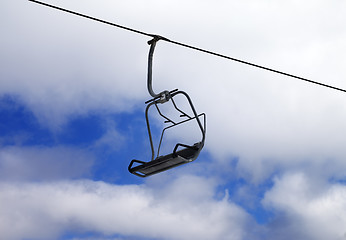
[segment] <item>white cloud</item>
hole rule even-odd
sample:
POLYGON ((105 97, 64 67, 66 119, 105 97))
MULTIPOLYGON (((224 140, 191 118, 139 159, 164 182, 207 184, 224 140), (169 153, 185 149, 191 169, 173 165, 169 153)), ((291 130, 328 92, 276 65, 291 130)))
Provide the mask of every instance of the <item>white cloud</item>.
MULTIPOLYGON (((335 239, 343 237, 344 218, 337 215, 344 210, 344 186, 315 184, 331 177, 343 177, 345 171, 346 99, 344 94, 285 77, 182 48, 160 41, 155 54, 154 77, 154 88, 158 90, 180 88, 190 94, 198 111, 206 111, 208 125, 205 149, 222 164, 238 156, 235 175, 257 183, 267 180, 276 171, 282 172, 284 177, 276 180, 274 188, 266 194, 264 203, 283 213, 283 217, 269 226, 276 238, 292 238, 335 239), (305 172, 301 174, 285 174, 291 171, 305 172), (306 176, 315 177, 311 182, 306 176)), ((0 3, 1 34, 0 43, 0 94, 14 94, 31 109, 44 126, 59 128, 71 117, 96 112, 122 112, 144 107, 143 100, 149 96, 146 91, 147 38, 30 3, 17 0, 5 0, 0 3)), ((344 25, 346 18, 345 2, 320 0, 278 2, 249 0, 243 1, 147 1, 133 0, 117 2, 105 1, 50 1, 61 6, 149 32, 158 33, 173 39, 288 72, 344 88, 346 37, 344 25)), ((21 235, 45 238, 71 227, 79 230, 90 229, 108 234, 119 232, 125 235, 137 235, 131 224, 135 224, 145 236, 163 238, 168 235, 175 239, 212 237, 219 240, 222 234, 229 237, 233 232, 239 240, 247 229, 243 211, 228 201, 216 201, 213 197, 214 186, 192 177, 163 186, 167 191, 154 190, 145 186, 118 186, 89 182, 70 182, 51 184, 2 185, 0 197, 20 209, 16 212, 1 208, 7 218, 2 218, 8 239, 21 235), (35 220, 47 227, 38 229, 35 220), (11 221, 16 222, 15 228, 9 228, 11 221), (204 231, 215 225, 214 231, 204 231), (27 201, 18 201, 19 195, 27 201), (152 229, 148 224, 160 226, 152 229), (180 236, 179 226, 184 230, 180 236)), ((8 179, 34 179, 40 168, 50 169, 43 160, 55 155, 57 149, 46 150, 7 148, 1 150, 2 177, 8 179)), ((109 131, 94 146, 118 141, 116 130, 109 126, 109 131)), ((47 173, 46 179, 57 179, 67 167, 63 162, 63 167, 47 173)), ((70 176, 79 176, 85 170, 66 174, 70 176)), ((80 154, 69 150, 67 158, 80 154)))
POLYGON ((133 108, 133 103, 139 100, 143 100, 145 95, 145 80, 142 85, 136 83, 141 79, 145 79, 146 42, 131 41, 120 34, 118 35, 101 25, 85 24, 90 22, 85 20, 81 22, 63 14, 54 15, 50 9, 44 8, 28 1, 24 2, 16 1, 5 1, 0 11, 4 13, 2 24, 1 56, 0 61, 3 67, 0 72, 1 82, 1 94, 11 94, 18 95, 23 102, 33 111, 43 125, 55 128, 60 127, 71 116, 87 114, 91 111, 97 112, 104 111, 108 112, 129 111, 133 108), (24 4, 28 9, 24 12, 20 11, 24 4), (120 42, 127 42, 127 47, 120 42), (137 49, 143 46, 142 51, 137 49))
POLYGON ((105 129, 105 133, 98 139, 92 144, 91 148, 95 149, 100 148, 105 148, 103 147, 109 148, 113 150, 118 150, 125 144, 126 144, 127 137, 119 133, 116 127, 117 123, 112 120, 108 119, 107 118, 103 124, 103 128, 105 129))
MULTIPOLYGON (((160 42, 155 53, 154 86, 155 90, 179 88, 190 94, 198 111, 206 111, 208 118, 208 131, 206 148, 218 159, 227 159, 231 156, 240 156, 239 170, 245 176, 251 176, 254 181, 263 181, 276 167, 287 168, 293 159, 299 164, 316 157, 340 159, 346 155, 343 145, 346 136, 343 120, 346 116, 346 99, 343 94, 275 74, 266 72, 166 43, 160 42)), ((146 92, 146 66, 148 47, 146 43, 147 38, 44 7, 28 2, 5 1, 3 11, 12 12, 3 16, 4 36, 1 62, 5 66, 0 73, 1 79, 1 92, 18 95, 26 105, 30 107, 43 125, 59 128, 69 117, 98 111, 115 112, 130 111, 134 108, 144 108, 142 101, 149 96, 146 92), (23 4, 29 8, 19 16, 26 21, 18 21, 17 9, 23 4)), ((106 1, 87 1, 83 2, 59 1, 58 5, 149 32, 155 32, 177 40, 320 81, 346 88, 342 81, 345 71, 342 64, 346 58, 341 54, 346 48, 346 34, 342 25, 345 19, 343 3, 338 1, 309 1, 304 3, 293 1, 283 4, 270 1, 258 3, 254 1, 231 2, 221 1, 193 1, 189 3, 173 1, 160 3, 153 1, 144 4, 140 1, 117 3, 106 1)))
POLYGON ((3 237, 9 240, 28 238, 43 239, 56 239, 67 230, 79 232, 89 231, 98 233, 103 236, 121 235, 163 239, 242 239, 252 233, 246 231, 244 227, 252 222, 249 216, 241 209, 229 201, 226 197, 220 200, 213 199, 215 189, 211 187, 207 179, 186 176, 172 183, 167 184, 164 189, 157 189, 146 186, 124 185, 125 186, 112 185, 101 182, 84 181, 45 183, 25 183, 21 184, 5 183, 0 184, 0 199, 1 203, 0 214, 0 229, 3 237))
POLYGON ((338 184, 331 184, 311 178, 307 175, 303 173, 289 173, 275 180, 275 185, 265 196, 263 201, 264 205, 278 213, 270 228, 272 238, 279 239, 309 239, 319 240, 320 239, 346 239, 346 186, 338 184))
POLYGON ((94 160, 93 154, 86 150, 82 150, 66 147, 45 147, 41 146, 29 147, 20 147, 15 146, 11 147, 4 147, 0 148, 0 181, 31 181, 29 180, 42 181, 75 178, 85 177, 90 175, 94 160))

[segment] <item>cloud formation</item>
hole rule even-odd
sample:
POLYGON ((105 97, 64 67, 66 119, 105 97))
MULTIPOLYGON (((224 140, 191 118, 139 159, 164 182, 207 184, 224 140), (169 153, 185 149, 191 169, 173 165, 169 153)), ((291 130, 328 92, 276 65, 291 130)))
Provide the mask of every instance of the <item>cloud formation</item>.
POLYGON ((244 227, 251 222, 251 217, 239 207, 229 201, 227 194, 223 199, 214 199, 215 189, 207 179, 191 176, 185 176, 168 184, 161 190, 155 190, 151 187, 138 185, 113 185, 102 182, 95 182, 87 180, 81 181, 67 181, 47 183, 26 183, 22 184, 4 183, 0 184, 1 219, 0 229, 3 237, 10 240, 27 238, 44 239, 56 239, 68 229, 75 232, 84 231, 95 232, 105 237, 117 234, 125 236, 134 236, 159 239, 243 239, 250 234, 244 227))
POLYGON ((339 184, 332 184, 318 181, 301 172, 299 173, 289 173, 275 180, 275 185, 271 190, 266 193, 263 202, 267 207, 274 209, 279 213, 271 225, 272 236, 276 239, 292 239, 292 237, 303 239, 312 239, 316 240, 323 239, 346 239, 346 233, 345 229, 346 219, 345 215, 346 211, 346 186, 339 184))
POLYGON ((60 179, 74 179, 82 177, 90 176, 92 167, 95 160, 93 155, 86 150, 79 150, 69 147, 46 147, 42 146, 32 147, 26 147, 13 146, 9 147, 0 147, 0 181, 48 181, 60 179))
MULTIPOLYGON (((2 0, 0 4, 0 96, 10 95, 38 120, 39 126, 53 134, 58 133, 72 120, 92 114, 106 118, 103 134, 83 149, 78 145, 62 143, 50 146, 45 142, 27 146, 19 139, 23 135, 5 136, 12 144, 5 145, 1 134, 0 139, 0 232, 8 239, 57 239, 67 232, 94 232, 107 239, 117 238, 118 233, 126 238, 180 239, 345 239, 345 180, 346 100, 344 93, 338 92, 161 42, 157 46, 154 58, 154 89, 158 91, 178 88, 189 93, 198 111, 207 113, 207 139, 202 158, 209 163, 195 163, 189 170, 175 171, 175 179, 163 174, 157 179, 141 182, 125 177, 124 185, 96 181, 90 173, 94 171, 95 162, 112 173, 116 163, 118 173, 126 170, 124 159, 130 159, 135 151, 149 152, 142 149, 147 140, 145 129, 134 133, 130 124, 141 125, 136 121, 120 120, 122 114, 135 119, 149 96, 146 91, 147 38, 30 3, 17 0, 2 0), (243 202, 249 199, 272 214, 260 227, 255 221, 262 213, 256 213, 243 202), (136 142, 130 147, 125 147, 128 141, 136 142), (229 197, 223 190, 230 189, 229 197), (130 131, 121 131, 123 126, 130 131)), ((180 1, 134 0, 122 1, 94 0, 77 1, 53 0, 48 2, 151 33, 157 33, 172 39, 344 88, 346 40, 346 2, 318 0, 280 2, 247 0, 243 1, 180 1)), ((169 142, 178 135, 190 140, 190 131, 178 130, 169 142)))

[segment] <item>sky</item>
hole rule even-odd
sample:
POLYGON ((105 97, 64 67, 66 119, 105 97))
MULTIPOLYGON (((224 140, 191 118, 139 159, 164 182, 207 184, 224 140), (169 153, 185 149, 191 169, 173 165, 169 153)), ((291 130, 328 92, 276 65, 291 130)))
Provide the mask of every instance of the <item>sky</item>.
MULTIPOLYGON (((1 0, 0 5, 0 225, 1 239, 12 240, 146 240, 225 239, 230 240, 261 239, 346 240, 346 93, 333 90, 161 41, 157 43, 154 59, 153 87, 156 92, 178 88, 189 94, 198 112, 205 112, 207 116, 207 132, 205 145, 198 159, 193 162, 147 178, 140 178, 129 173, 127 167, 132 159, 150 161, 151 155, 144 114, 146 102, 150 97, 146 87, 148 44, 150 38, 52 9, 24 0, 1 0)), ((346 2, 338 0, 275 1, 269 0, 220 1, 205 0, 129 1, 91 0, 76 1, 49 0, 48 3, 149 33, 158 34, 170 39, 345 89, 346 37, 346 2)), ((163 150, 168 151, 179 141, 196 141, 195 132, 188 127, 171 130, 164 139, 163 150)), ((153 115, 153 131, 156 136, 165 124, 153 115)))

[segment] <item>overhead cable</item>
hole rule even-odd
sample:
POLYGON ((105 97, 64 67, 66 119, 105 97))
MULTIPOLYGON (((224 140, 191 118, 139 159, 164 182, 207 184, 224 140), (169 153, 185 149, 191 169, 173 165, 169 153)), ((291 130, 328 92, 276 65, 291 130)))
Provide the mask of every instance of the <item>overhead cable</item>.
MULTIPOLYGON (((257 68, 268 71, 283 75, 300 80, 332 89, 339 91, 346 92, 346 90, 338 87, 315 81, 288 73, 270 68, 253 63, 232 57, 222 54, 211 51, 196 47, 183 43, 171 40, 167 38, 160 36, 160 40, 168 42, 177 45, 187 48, 202 52, 219 57, 251 66, 257 68)), ((121 25, 100 19, 66 9, 35 0, 27 0, 32 2, 48 7, 55 9, 72 14, 82 17, 108 25, 132 32, 150 37, 155 37, 159 36, 155 34, 151 34, 131 28, 121 25)))

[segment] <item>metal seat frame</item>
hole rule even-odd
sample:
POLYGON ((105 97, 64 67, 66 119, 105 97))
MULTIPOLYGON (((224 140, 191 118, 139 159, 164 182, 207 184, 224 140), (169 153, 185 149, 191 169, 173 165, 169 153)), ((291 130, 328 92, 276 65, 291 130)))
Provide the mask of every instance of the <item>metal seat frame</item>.
POLYGON ((128 168, 131 173, 141 177, 146 177, 169 169, 180 165, 194 161, 198 156, 204 145, 206 124, 205 113, 197 114, 190 98, 186 92, 174 90, 174 91, 169 92, 169 99, 173 104, 175 109, 179 112, 181 117, 185 118, 183 121, 176 122, 164 115, 160 112, 159 104, 163 104, 157 100, 153 100, 147 105, 145 113, 148 132, 152 154, 151 161, 147 162, 136 160, 132 160, 128 168), (195 120, 201 132, 202 137, 200 141, 192 145, 189 145, 181 143, 176 144, 171 154, 160 156, 160 150, 164 134, 166 130, 192 120, 195 120), (156 109, 160 116, 164 118, 166 123, 170 123, 170 125, 164 128, 162 131, 156 155, 153 142, 151 130, 148 113, 151 106, 155 106, 156 109), (191 116, 185 113, 185 112, 178 108, 174 100, 174 96, 179 95, 179 94, 184 95, 187 99, 191 107, 193 115, 191 116), (203 117, 203 126, 200 119, 200 118, 203 117))
POLYGON ((185 92, 177 89, 170 91, 164 91, 158 94, 155 93, 152 88, 152 66, 154 49, 157 41, 163 38, 159 36, 155 36, 152 40, 147 43, 151 46, 149 51, 148 64, 148 83, 147 85, 149 93, 153 98, 146 102, 147 106, 145 112, 147 128, 148 131, 152 155, 151 161, 147 162, 133 159, 128 168, 129 172, 140 177, 146 177, 169 169, 195 160, 204 146, 206 130, 206 113, 198 114, 197 113, 189 95, 185 92), (201 140, 193 145, 189 145, 181 143, 177 143, 174 148, 172 153, 160 157, 160 150, 164 134, 166 130, 192 120, 195 120, 201 132, 201 140), (156 155, 148 115, 149 109, 154 106, 161 117, 165 119, 165 123, 170 123, 170 125, 164 128, 162 131, 156 155), (163 104, 167 102, 171 102, 176 110, 181 114, 179 116, 186 119, 176 122, 164 115, 159 108, 159 104, 163 104), (174 100, 176 95, 183 95, 187 99, 192 111, 192 116, 189 115, 178 107, 174 100), (203 126, 201 122, 200 117, 203 117, 203 126))

